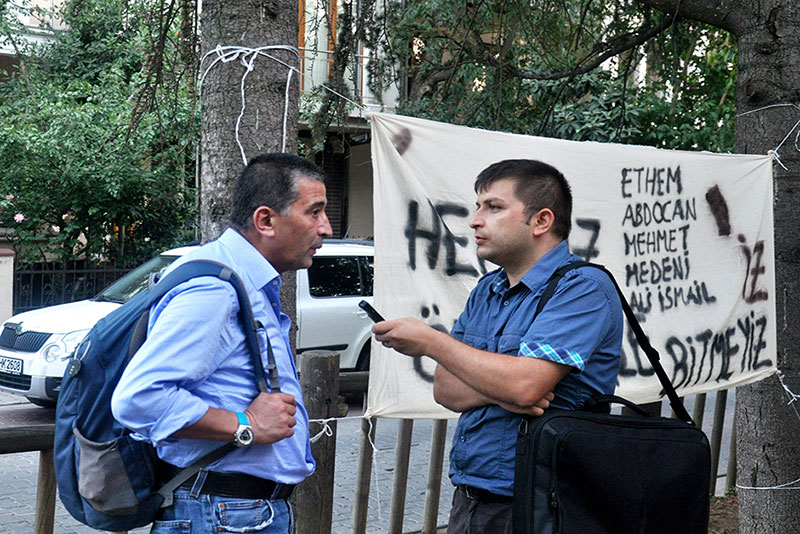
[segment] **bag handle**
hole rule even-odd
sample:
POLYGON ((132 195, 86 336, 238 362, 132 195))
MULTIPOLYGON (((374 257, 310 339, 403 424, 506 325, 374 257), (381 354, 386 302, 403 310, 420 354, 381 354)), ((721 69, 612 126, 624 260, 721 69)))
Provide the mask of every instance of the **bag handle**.
POLYGON ((545 290, 540 298, 534 317, 535 319, 555 292, 557 284, 566 273, 574 269, 582 267, 592 267, 604 271, 612 282, 617 292, 625 315, 631 329, 634 333, 638 344, 644 351, 669 400, 671 407, 677 418, 693 426, 696 425, 689 415, 671 383, 660 361, 660 355, 652 346, 647 336, 644 332, 622 291, 611 272, 601 265, 583 261, 577 261, 562 267, 555 271, 551 277, 545 290))
POLYGON ((652 415, 631 401, 627 399, 614 395, 597 395, 587 401, 583 408, 589 411, 603 413, 608 413, 610 410, 610 406, 612 403, 621 404, 630 409, 640 416, 643 417, 650 417, 652 415))

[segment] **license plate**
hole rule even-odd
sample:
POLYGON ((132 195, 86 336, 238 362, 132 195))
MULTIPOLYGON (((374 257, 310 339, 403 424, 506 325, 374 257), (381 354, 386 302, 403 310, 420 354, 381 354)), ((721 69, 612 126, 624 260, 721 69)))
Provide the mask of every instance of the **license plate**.
POLYGON ((23 362, 21 359, 10 358, 6 357, 0 357, 0 372, 3 372, 18 375, 22 374, 23 362))

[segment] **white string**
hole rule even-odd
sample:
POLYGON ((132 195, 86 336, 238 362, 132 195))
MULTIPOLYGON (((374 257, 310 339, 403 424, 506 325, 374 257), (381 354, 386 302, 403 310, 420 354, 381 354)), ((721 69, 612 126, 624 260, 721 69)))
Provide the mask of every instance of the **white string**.
POLYGON ((768 157, 769 156, 777 162, 784 170, 788 171, 788 169, 782 162, 777 152, 773 150, 769 150, 767 153, 768 157))
MULTIPOLYGON (((239 59, 245 69, 240 83, 242 104, 235 128, 235 136, 244 164, 247 165, 247 158, 239 135, 240 125, 246 109, 245 81, 248 75, 254 68, 255 60, 260 56, 270 59, 286 67, 288 71, 285 90, 285 94, 281 151, 286 152, 288 125, 288 115, 291 83, 294 73, 305 76, 298 68, 266 52, 273 50, 280 50, 292 53, 300 64, 301 57, 298 48, 290 45, 273 45, 254 48, 228 45, 224 46, 219 45, 205 54, 200 62, 201 67, 209 56, 216 55, 206 69, 201 72, 198 88, 198 93, 202 96, 202 86, 209 71, 220 62, 227 63, 239 59)), ((348 98, 324 84, 318 84, 319 86, 340 98, 362 109, 367 109, 364 105, 348 98)))
POLYGON ((377 505, 378 521, 382 522, 381 496, 379 486, 377 460, 378 449, 373 439, 372 435, 374 422, 372 417, 362 416, 341 417, 339 418, 336 417, 324 419, 310 419, 309 423, 323 424, 323 429, 314 436, 310 438, 310 442, 314 443, 320 439, 324 435, 329 437, 333 437, 333 431, 329 424, 331 421, 356 420, 360 420, 367 419, 369 426, 367 433, 367 439, 373 451, 373 460, 372 462, 375 480, 373 485, 376 495, 377 505))
MULTIPOLYGON (((366 109, 366 106, 360 103, 350 99, 338 92, 324 84, 316 84, 323 88, 335 95, 352 104, 362 109, 366 109)), ((284 62, 279 59, 274 57, 267 54, 261 54, 283 65, 294 72, 304 77, 307 75, 298 69, 284 62)))
POLYGON ((202 87, 206 77, 210 70, 221 61, 227 63, 238 59, 245 68, 240 84, 241 100, 242 104, 235 128, 235 136, 244 164, 247 165, 247 157, 239 135, 240 126, 246 109, 246 95, 245 90, 246 78, 253 69, 255 61, 260 55, 277 61, 290 69, 285 91, 285 98, 282 143, 282 151, 285 151, 287 133, 288 109, 292 67, 286 63, 278 60, 265 52, 272 50, 280 50, 292 53, 299 64, 300 54, 296 47, 285 45, 274 45, 255 48, 236 46, 218 46, 206 53, 200 61, 201 66, 210 55, 216 55, 209 66, 202 72, 199 84, 199 94, 202 94, 202 87))
MULTIPOLYGON (((736 483, 736 489, 753 490, 800 490, 800 486, 792 487, 799 483, 800 483, 800 479, 798 479, 793 481, 773 486, 743 486, 736 483)), ((783 378, 783 374, 780 370, 776 372, 783 389, 789 399, 787 405, 791 406, 800 420, 800 414, 797 409, 793 404, 800 399, 800 395, 794 393, 785 383, 783 378)))
POLYGON ((786 103, 782 103, 780 104, 775 104, 762 107, 752 110, 738 114, 737 113, 737 117, 738 117, 762 111, 768 109, 778 107, 794 107, 800 109, 796 104, 786 103))
POLYGON ((756 113, 760 111, 764 111, 765 109, 776 108, 795 108, 800 109, 796 104, 770 104, 769 106, 765 106, 760 108, 752 109, 749 111, 745 111, 744 113, 740 113, 735 116, 742 117, 746 115, 750 115, 752 113, 756 113))
POLYGON ((329 437, 333 437, 333 430, 329 423, 336 420, 336 418, 330 418, 326 419, 313 419, 309 420, 309 423, 315 423, 322 424, 323 426, 322 430, 314 436, 310 438, 310 442, 314 443, 320 439, 324 435, 329 437))
POLYGON ((378 521, 382 523, 381 495, 380 493, 378 476, 379 472, 377 466, 377 459, 378 449, 372 437, 373 429, 373 418, 367 418, 369 423, 369 428, 367 436, 370 444, 373 450, 373 462, 372 460, 375 482, 373 485, 375 489, 377 504, 377 509, 378 521))
POLYGON ((774 486, 763 487, 761 486, 744 486, 737 484, 736 487, 738 489, 751 490, 800 490, 800 486, 794 487, 789 487, 799 483, 800 483, 800 478, 791 482, 774 486))
POLYGON ((798 412, 797 407, 792 405, 799 399, 800 399, 800 395, 794 393, 785 383, 783 379, 783 374, 781 371, 777 371, 777 375, 782 386, 789 399, 787 405, 791 406, 795 413, 800 420, 800 412, 798 412))
POLYGON ((335 417, 324 419, 310 419, 308 423, 315 423, 323 425, 322 430, 314 436, 310 438, 310 442, 314 443, 320 439, 324 435, 331 437, 333 436, 333 430, 329 423, 333 421, 352 420, 358 420, 363 419, 363 416, 352 416, 350 417, 335 417))
MULTIPOLYGON (((784 138, 774 150, 768 151, 768 155, 774 159, 783 169, 787 171, 789 170, 781 161, 778 151, 795 130, 800 126, 800 121, 798 121, 790 130, 784 138)), ((738 114, 737 117, 739 117, 769 109, 779 107, 792 107, 800 111, 800 106, 789 103, 782 103, 780 104, 775 104, 766 106, 738 114)), ((798 151, 800 151, 800 146, 798 146, 798 140, 800 140, 800 131, 799 129, 795 141, 795 146, 798 151)))
MULTIPOLYGON (((799 120, 792 128, 774 151, 774 157, 783 168, 788 171, 788 170, 780 161, 778 154, 778 150, 798 127, 800 124, 799 120)), ((797 146, 797 138, 795 141, 795 146, 800 150, 797 146)), ((800 131, 798 131, 798 135, 800 135, 800 131)))
POLYGON ((287 80, 285 90, 284 115, 283 118, 283 131, 281 152, 285 153, 286 149, 287 127, 289 102, 290 96, 290 87, 293 74, 294 71, 292 69, 288 69, 287 76, 287 80))

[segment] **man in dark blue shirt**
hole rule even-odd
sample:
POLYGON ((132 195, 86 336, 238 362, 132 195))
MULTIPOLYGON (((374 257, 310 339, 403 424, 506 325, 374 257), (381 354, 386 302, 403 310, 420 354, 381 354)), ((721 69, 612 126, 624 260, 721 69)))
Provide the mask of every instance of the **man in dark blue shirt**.
POLYGON ((594 395, 614 393, 619 366, 623 325, 621 305, 612 282, 602 271, 587 268, 568 271, 540 315, 532 322, 537 303, 551 275, 562 266, 580 259, 569 253, 566 240, 570 232, 572 199, 569 185, 561 173, 551 166, 535 160, 504 160, 484 169, 476 180, 477 209, 471 221, 479 257, 501 266, 483 277, 472 292, 449 337, 411 317, 375 324, 376 341, 412 357, 426 355, 437 361, 433 394, 437 402, 452 410, 461 412, 451 449, 450 478, 456 486, 448 533, 511 533, 511 503, 513 488, 515 443, 521 414, 541 415, 548 405, 564 409, 578 409, 594 395))

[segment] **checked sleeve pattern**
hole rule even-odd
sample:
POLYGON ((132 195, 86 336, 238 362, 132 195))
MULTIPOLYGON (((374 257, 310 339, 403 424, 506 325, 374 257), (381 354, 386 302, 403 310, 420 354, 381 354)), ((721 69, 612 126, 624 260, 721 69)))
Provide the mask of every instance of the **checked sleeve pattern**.
POLYGON ((586 362, 578 352, 562 348, 557 348, 545 343, 533 343, 530 345, 525 342, 521 342, 520 347, 520 355, 548 360, 557 363, 567 365, 581 371, 585 369, 586 362))

